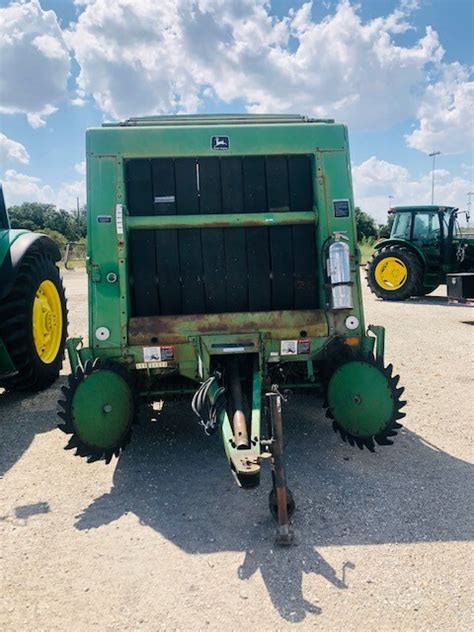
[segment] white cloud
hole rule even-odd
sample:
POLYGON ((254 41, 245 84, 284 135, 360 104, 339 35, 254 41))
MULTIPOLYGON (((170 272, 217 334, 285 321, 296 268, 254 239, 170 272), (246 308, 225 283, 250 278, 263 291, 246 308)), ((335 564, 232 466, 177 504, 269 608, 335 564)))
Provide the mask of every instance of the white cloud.
POLYGON ((78 196, 81 207, 85 202, 85 184, 84 179, 63 183, 56 189, 48 185, 42 183, 40 178, 31 176, 18 172, 13 169, 6 170, 2 179, 7 207, 20 204, 24 202, 37 202, 53 204, 59 208, 63 208, 67 210, 75 209, 78 196))
POLYGON ((457 63, 445 64, 437 33, 428 25, 424 33, 414 26, 413 12, 419 7, 419 0, 402 0, 390 14, 363 21, 355 0, 342 0, 335 6, 328 3, 328 15, 318 23, 312 20, 312 1, 280 18, 271 15, 271 3, 265 0, 113 0, 75 0, 80 17, 62 32, 55 12, 42 10, 39 0, 22 0, 0 9, 0 87, 3 97, 0 113, 25 113, 31 126, 40 128, 65 100, 80 108, 91 97, 107 117, 118 118, 152 113, 193 112, 204 108, 207 99, 220 103, 237 103, 252 112, 300 112, 315 116, 336 118, 359 130, 387 129, 399 122, 418 121, 406 138, 407 145, 427 153, 434 149, 449 153, 470 149, 473 129, 469 113, 474 101, 474 87, 467 68, 457 63), (66 94, 70 66, 69 45, 79 65, 76 95, 66 94), (409 44, 401 45, 397 36, 411 30, 420 34, 409 44))
POLYGON ((2 179, 6 202, 7 206, 16 205, 26 201, 37 202, 52 203, 54 193, 52 188, 48 186, 43 186, 40 179, 20 173, 13 169, 6 170, 2 179))
POLYGON ((419 121, 419 127, 410 134, 406 136, 407 144, 426 153, 439 150, 445 153, 459 153, 472 149, 472 143, 474 127, 473 119, 474 105, 474 81, 470 81, 470 74, 467 69, 457 63, 442 66, 441 80, 427 87, 419 105, 417 113, 419 121))
MULTIPOLYGON (((354 187, 355 203, 375 218, 380 223, 385 222, 389 205, 389 195, 393 196, 392 205, 418 205, 431 203, 431 194, 432 172, 427 172, 417 179, 413 177, 405 167, 372 157, 359 165, 353 166, 352 170, 354 187)), ((456 175, 452 175, 449 171, 438 168, 435 172, 435 204, 458 207, 465 210, 467 199, 467 192, 473 190, 473 183, 469 179, 456 175)))
POLYGON ((27 115, 29 123, 34 127, 42 126, 46 117, 56 111, 55 105, 65 98, 67 91, 67 80, 69 75, 70 61, 69 54, 54 11, 43 11, 38 0, 32 0, 28 2, 15 2, 0 10, 0 91, 2 98, 0 112, 8 114, 15 113, 23 113, 27 115))
POLYGON ((74 167, 75 171, 81 175, 81 176, 85 176, 86 172, 86 165, 85 161, 81 161, 81 162, 75 164, 74 167))
POLYGON ((46 118, 58 110, 59 109, 51 105, 47 105, 40 110, 36 112, 31 112, 27 113, 27 119, 29 124, 35 129, 46 126, 46 118))
POLYGON ((341 0, 334 12, 319 23, 312 21, 310 1, 281 19, 270 15, 270 3, 264 0, 117 0, 112 4, 106 0, 80 0, 83 11, 67 37, 81 69, 77 81, 79 89, 92 96, 106 115, 117 118, 143 114, 196 111, 202 104, 204 95, 228 103, 240 99, 251 112, 300 112, 320 117, 335 117, 359 129, 385 128, 415 115, 429 64, 440 63, 444 52, 434 31, 430 27, 411 47, 396 44, 396 36, 412 28, 409 22, 410 13, 418 4, 412 0, 405 0, 391 14, 363 22, 356 7, 347 0, 341 0))
POLYGON ((9 138, 4 134, 0 132, 0 165, 4 165, 11 162, 18 162, 24 164, 29 164, 30 157, 25 147, 20 143, 9 138))

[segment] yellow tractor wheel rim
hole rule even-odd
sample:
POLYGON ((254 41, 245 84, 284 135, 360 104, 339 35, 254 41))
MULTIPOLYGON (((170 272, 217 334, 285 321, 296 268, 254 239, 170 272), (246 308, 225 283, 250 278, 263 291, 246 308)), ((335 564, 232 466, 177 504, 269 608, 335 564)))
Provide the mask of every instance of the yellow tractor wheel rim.
POLYGON ((63 321, 61 299, 58 291, 53 282, 49 280, 45 280, 39 286, 36 292, 33 305, 33 336, 36 352, 43 363, 48 364, 52 363, 56 358, 60 348, 63 330, 63 321))
POLYGON ((385 257, 376 265, 375 272, 375 280, 380 287, 387 291, 393 291, 397 290, 403 286, 407 280, 408 272, 406 265, 403 261, 396 257, 385 257))

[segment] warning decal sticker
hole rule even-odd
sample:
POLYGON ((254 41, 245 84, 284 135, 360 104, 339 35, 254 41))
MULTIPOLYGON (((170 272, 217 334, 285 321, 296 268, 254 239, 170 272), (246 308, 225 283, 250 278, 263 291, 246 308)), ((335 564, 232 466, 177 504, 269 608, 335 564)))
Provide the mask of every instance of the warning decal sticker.
POLYGON ((157 346, 153 347, 143 347, 143 358, 145 363, 168 361, 173 361, 175 358, 175 346, 157 346))
POLYGON ((296 355, 297 353, 298 344, 298 340, 282 340, 280 344, 280 354, 283 355, 296 355))
POLYGON ((280 343, 280 355, 285 355, 287 356, 292 355, 309 354, 310 350, 311 344, 309 339, 300 339, 298 340, 282 340, 280 343))
POLYGON ((173 346, 162 346, 160 347, 161 351, 161 360, 164 361, 173 361, 175 358, 175 347, 173 346))
POLYGON ((310 352, 310 340, 308 339, 299 339, 298 342, 297 350, 298 354, 309 354, 310 352))

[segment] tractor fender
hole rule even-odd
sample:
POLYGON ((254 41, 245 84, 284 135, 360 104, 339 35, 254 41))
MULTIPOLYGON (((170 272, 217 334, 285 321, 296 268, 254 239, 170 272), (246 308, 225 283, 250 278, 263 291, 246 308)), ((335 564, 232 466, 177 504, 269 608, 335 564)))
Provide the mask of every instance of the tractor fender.
POLYGON ((0 265, 0 300, 7 296, 13 286, 22 261, 26 254, 33 251, 39 251, 49 253, 55 262, 61 260, 61 253, 58 246, 50 237, 38 233, 9 230, 9 246, 0 265))
POLYGON ((401 246, 409 250, 418 256, 424 267, 426 270, 427 263, 425 255, 423 251, 411 242, 401 239, 386 239, 379 242, 374 246, 374 250, 380 250, 385 247, 392 246, 401 246))

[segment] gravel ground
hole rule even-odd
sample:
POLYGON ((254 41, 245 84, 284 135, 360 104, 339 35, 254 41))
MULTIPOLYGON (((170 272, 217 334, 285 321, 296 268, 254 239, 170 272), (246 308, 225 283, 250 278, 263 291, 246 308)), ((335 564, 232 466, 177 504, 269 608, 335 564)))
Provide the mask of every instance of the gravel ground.
MULTIPOLYGON (((367 321, 387 326, 386 356, 401 374, 408 401, 406 424, 393 447, 378 448, 376 455, 344 445, 332 431, 314 397, 295 396, 284 411, 289 479, 298 507, 294 517, 298 546, 284 550, 274 547, 275 526, 267 511, 268 472, 259 489, 244 493, 235 486, 217 438, 205 438, 183 403, 168 405, 157 423, 140 424, 128 449, 114 465, 87 464, 62 449, 65 436, 54 428, 56 403, 64 377, 45 393, 22 398, 7 394, 0 395, 0 462, 1 598, 0 627, 5 630, 257 630, 473 630, 474 624, 472 597, 473 573, 472 542, 472 362, 474 312, 467 308, 449 308, 442 288, 424 299, 392 304, 379 302, 367 292, 365 298, 367 321)), ((70 335, 86 333, 86 286, 84 272, 65 272, 70 309, 70 335)))

